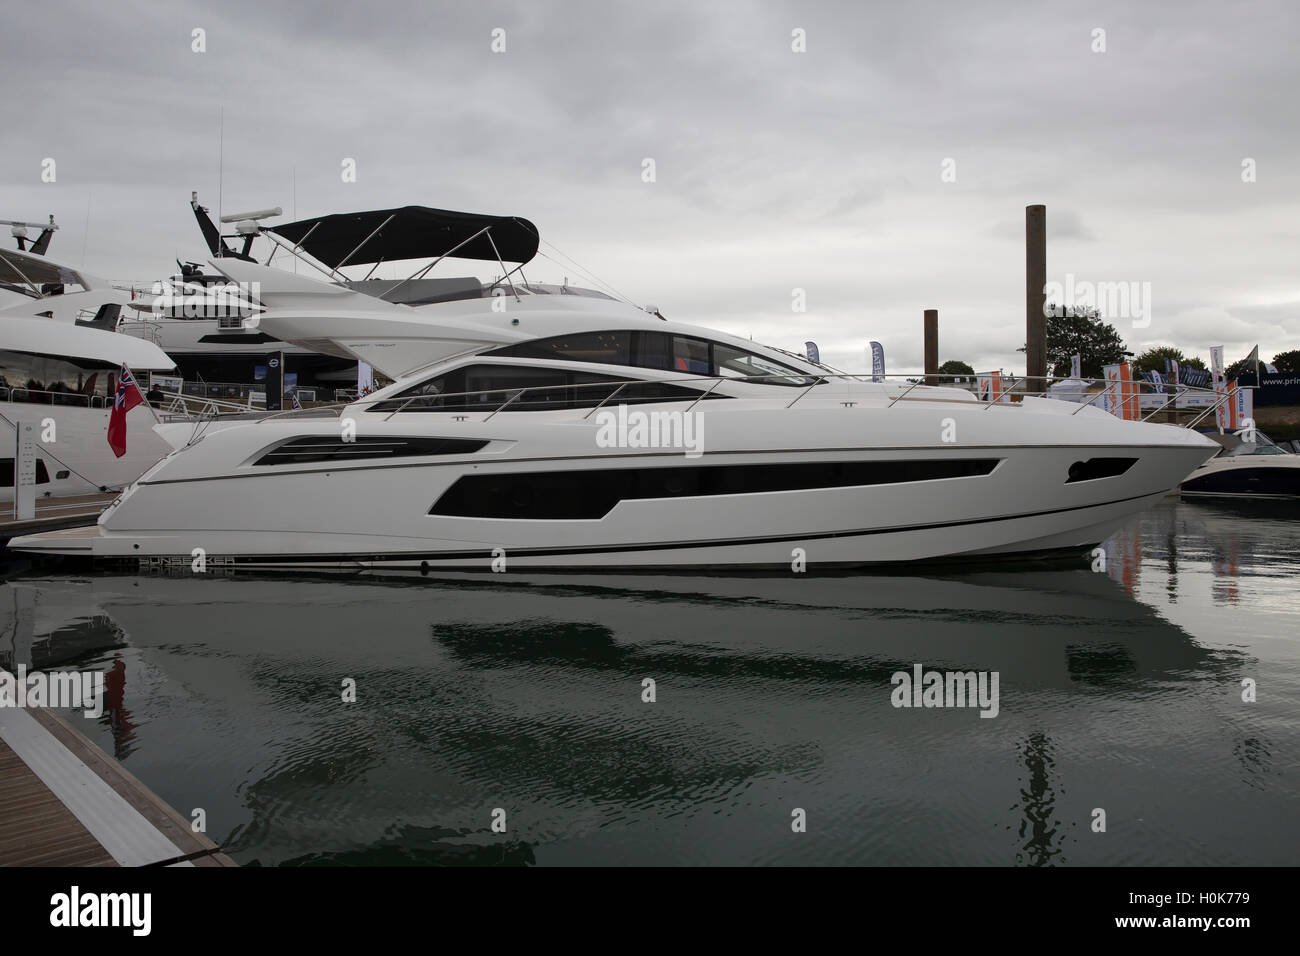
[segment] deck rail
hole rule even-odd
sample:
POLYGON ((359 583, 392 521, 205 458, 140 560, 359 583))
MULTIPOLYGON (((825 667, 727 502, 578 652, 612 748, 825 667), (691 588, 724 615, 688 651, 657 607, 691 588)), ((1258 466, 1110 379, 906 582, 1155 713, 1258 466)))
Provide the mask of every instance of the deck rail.
MULTIPOLYGON (((585 410, 584 421, 601 408, 614 404, 615 398, 633 385, 688 385, 700 390, 689 408, 714 395, 716 387, 723 384, 771 385, 800 391, 783 407, 789 410, 820 386, 835 382, 875 386, 861 395, 881 397, 889 408, 901 401, 949 402, 966 406, 1016 408, 1026 397, 1071 401, 1051 394, 1050 386, 1060 382, 1085 380, 1048 376, 1033 380, 1045 383, 1042 389, 1029 389, 1030 376, 1005 376, 997 397, 981 396, 971 375, 894 374, 874 377, 869 373, 810 373, 801 375, 788 372, 757 375, 713 375, 699 374, 670 378, 629 378, 590 383, 483 388, 463 392, 403 394, 276 412, 259 419, 265 421, 289 417, 317 417, 326 412, 341 418, 348 411, 386 412, 391 416, 408 411, 485 415, 484 422, 500 412, 529 406, 531 398, 547 404, 554 410, 585 410), (917 389, 937 389, 973 392, 970 398, 913 394, 917 389), (608 394, 594 393, 588 404, 576 394, 587 389, 610 389, 608 394), (926 379, 951 379, 946 385, 928 386, 926 379)), ((1172 406, 1177 411, 1200 411, 1188 427, 1194 427, 1234 395, 1230 392, 1219 396, 1212 388, 1164 385, 1135 381, 1130 395, 1119 399, 1120 408, 1144 395, 1169 395, 1168 399, 1140 419, 1145 422, 1172 406), (1210 398, 1209 405, 1180 405, 1185 399, 1210 398)), ((1070 413, 1077 414, 1111 391, 1104 385, 1070 413)), ((633 401, 648 404, 672 399, 642 398, 633 401)), ((761 397, 781 397, 773 391, 761 397)))
POLYGON ((64 405, 91 408, 108 408, 111 400, 103 395, 87 395, 77 392, 0 386, 0 401, 27 404, 64 405))

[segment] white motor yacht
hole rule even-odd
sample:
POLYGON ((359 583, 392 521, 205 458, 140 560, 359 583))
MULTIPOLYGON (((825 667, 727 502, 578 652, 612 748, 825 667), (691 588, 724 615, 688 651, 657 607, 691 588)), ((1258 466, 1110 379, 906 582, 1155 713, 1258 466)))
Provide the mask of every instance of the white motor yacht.
POLYGON ((112 288, 107 281, 42 255, 48 240, 25 250, 0 250, 0 283, 4 290, 0 308, 0 501, 13 501, 15 426, 18 421, 36 422, 42 435, 35 464, 37 491, 42 496, 63 496, 122 489, 172 449, 153 429, 157 421, 148 404, 138 405, 127 414, 127 454, 116 458, 106 437, 118 375, 123 364, 142 378, 146 372, 169 372, 176 365, 157 345, 115 333, 121 310, 129 296, 112 288))
POLYGON ((347 407, 200 426, 181 424, 158 428, 176 449, 124 492, 94 527, 15 538, 14 549, 95 558, 192 562, 195 555, 235 566, 339 568, 780 568, 794 570, 1047 552, 1093 546, 1165 495, 1219 448, 1188 428, 1119 419, 1093 407, 1028 396, 1019 401, 985 403, 966 390, 838 374, 788 353, 724 333, 671 321, 609 296, 521 282, 532 224, 502 218, 389 210, 377 229, 370 213, 326 218, 291 240, 328 265, 408 258, 422 229, 434 236, 436 254, 472 243, 525 257, 498 282, 415 306, 237 259, 217 258, 210 265, 235 283, 256 283, 263 307, 255 326, 276 338, 363 359, 397 381, 347 407))

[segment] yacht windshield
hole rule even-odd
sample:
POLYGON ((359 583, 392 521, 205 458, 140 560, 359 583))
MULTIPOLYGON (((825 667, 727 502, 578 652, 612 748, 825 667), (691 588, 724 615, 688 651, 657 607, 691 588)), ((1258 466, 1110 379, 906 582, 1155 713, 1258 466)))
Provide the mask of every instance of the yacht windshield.
POLYGON ((690 375, 717 376, 733 379, 744 379, 761 384, 805 387, 819 380, 775 359, 738 347, 693 336, 648 330, 612 330, 592 332, 578 332, 504 346, 486 354, 513 357, 588 362, 675 371, 690 375))
POLYGON ((1225 450, 1221 455, 1225 457, 1255 456, 1264 455, 1283 455, 1288 453, 1273 444, 1250 444, 1244 443, 1230 450, 1225 450))
MULTIPOLYGON (((594 407, 609 401, 628 404, 696 401, 704 397, 700 390, 671 383, 651 381, 631 381, 610 376, 549 367, 476 364, 452 370, 419 383, 391 398, 374 405, 370 410, 380 412, 406 412, 464 410, 490 410, 507 406, 509 411, 535 411, 594 407)), ((709 399, 725 397, 709 395, 709 399)))

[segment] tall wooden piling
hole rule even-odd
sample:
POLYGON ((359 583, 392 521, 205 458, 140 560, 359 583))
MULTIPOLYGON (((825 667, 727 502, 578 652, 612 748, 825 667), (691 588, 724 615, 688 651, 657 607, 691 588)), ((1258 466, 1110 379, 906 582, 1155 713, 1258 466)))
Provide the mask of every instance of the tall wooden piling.
POLYGON ((924 365, 927 385, 935 385, 940 384, 938 376, 939 367, 938 354, 938 310, 928 309, 923 312, 924 346, 924 365))
POLYGON ((1046 271, 1045 204, 1026 206, 1025 232, 1026 252, 1026 373, 1029 378, 1028 389, 1033 390, 1045 389, 1047 372, 1045 298, 1046 271))

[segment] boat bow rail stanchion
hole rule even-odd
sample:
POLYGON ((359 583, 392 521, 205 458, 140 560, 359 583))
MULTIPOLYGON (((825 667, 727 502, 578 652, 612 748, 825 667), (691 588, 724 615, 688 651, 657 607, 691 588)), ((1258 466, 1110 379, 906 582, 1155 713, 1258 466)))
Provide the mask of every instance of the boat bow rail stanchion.
MULTIPOLYGON (((592 406, 578 405, 584 411, 580 420, 590 419, 597 411, 614 404, 629 386, 644 384, 686 385, 700 387, 700 392, 686 409, 689 414, 723 383, 761 384, 770 379, 791 380, 790 372, 752 375, 696 375, 666 379, 629 378, 620 381, 504 388, 478 389, 454 393, 436 393, 390 396, 296 410, 288 409, 262 416, 259 421, 296 417, 317 417, 329 413, 340 419, 349 411, 382 413, 386 422, 398 414, 409 410, 435 413, 482 414, 483 423, 519 404, 531 405, 529 411, 546 407, 542 402, 532 403, 528 400, 544 394, 553 397, 555 410, 575 410, 573 393, 584 389, 613 389, 592 406), (500 401, 484 401, 487 396, 502 394, 500 401)), ((1026 377, 1012 378, 1010 387, 995 400, 983 400, 963 383, 968 376, 952 375, 956 381, 947 386, 967 392, 971 398, 940 397, 923 399, 928 402, 947 402, 955 405, 977 406, 984 410, 995 406, 1014 407, 1020 403, 1013 399, 1052 397, 1048 390, 1011 391, 1030 380, 1026 377)), ((810 383, 782 408, 790 409, 821 385, 830 381, 867 382, 865 375, 852 373, 809 373, 810 383)), ((920 388, 934 388, 913 375, 885 376, 909 379, 907 387, 891 397, 883 387, 880 407, 891 408, 920 388)), ((209 400, 200 413, 202 418, 217 417, 227 411, 248 412, 244 406, 219 407, 227 404, 209 400)), ((1186 387, 1141 419, 1145 422, 1189 393, 1213 393, 1209 390, 1186 387)), ((1193 427, 1231 396, 1220 396, 1187 427, 1193 427)), ((1070 412, 1075 415, 1107 393, 1103 388, 1070 412)), ((1141 397, 1140 390, 1124 402, 1141 397)), ((1053 382, 1072 381, 1066 378, 1048 379, 1053 382)), ((873 382, 886 387, 889 382, 873 382)))

